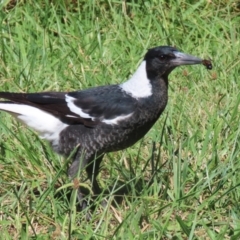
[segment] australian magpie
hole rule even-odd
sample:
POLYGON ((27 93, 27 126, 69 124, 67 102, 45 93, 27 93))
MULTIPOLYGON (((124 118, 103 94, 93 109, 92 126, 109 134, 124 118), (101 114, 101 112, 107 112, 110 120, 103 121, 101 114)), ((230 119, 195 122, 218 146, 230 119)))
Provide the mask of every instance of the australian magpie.
MULTIPOLYGON (((175 48, 167 46, 160 46, 148 50, 142 62, 136 71, 129 80, 121 84, 95 87, 89 89, 71 92, 52 92, 30 93, 22 93, 0 92, 0 98, 7 99, 4 101, 0 101, 0 110, 8 112, 25 124, 38 132, 41 137, 49 141, 56 152, 67 157, 72 155, 72 163, 68 170, 68 174, 71 179, 75 177, 79 169, 85 169, 89 178, 93 180, 92 187, 94 193, 99 194, 101 190, 96 179, 99 172, 99 167, 105 153, 124 149, 129 147, 135 143, 145 135, 157 120, 165 108, 168 100, 168 76, 174 68, 181 65, 208 64, 201 59, 181 52, 175 48)), ((80 187, 78 193, 78 200, 82 209, 86 208, 86 202, 83 197, 80 187)))

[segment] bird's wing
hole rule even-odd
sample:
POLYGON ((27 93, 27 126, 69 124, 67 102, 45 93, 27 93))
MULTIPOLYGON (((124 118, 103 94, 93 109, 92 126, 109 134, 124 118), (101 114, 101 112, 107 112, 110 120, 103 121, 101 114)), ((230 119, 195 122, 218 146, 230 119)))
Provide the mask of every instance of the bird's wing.
POLYGON ((89 119, 96 124, 100 122, 112 125, 113 124, 118 124, 119 121, 125 119, 129 117, 133 114, 135 110, 137 105, 137 101, 129 95, 125 94, 117 85, 111 85, 113 86, 100 87, 89 89, 84 91, 72 92, 67 94, 65 99, 69 108, 71 112, 83 118, 89 119))
MULTIPOLYGON (((30 106, 34 108, 42 110, 56 117, 66 124, 83 124, 90 127, 93 127, 100 123, 113 124, 117 124, 119 120, 122 120, 129 117, 134 111, 135 107, 135 102, 131 97, 125 96, 119 91, 112 92, 101 88, 96 88, 82 91, 66 93, 68 92, 55 92, 33 93, 14 93, 0 92, 0 98, 8 99, 9 101, 0 103, 6 103, 15 104, 20 110, 23 105, 30 106)), ((15 110, 11 110, 2 109, 14 113, 15 110)))

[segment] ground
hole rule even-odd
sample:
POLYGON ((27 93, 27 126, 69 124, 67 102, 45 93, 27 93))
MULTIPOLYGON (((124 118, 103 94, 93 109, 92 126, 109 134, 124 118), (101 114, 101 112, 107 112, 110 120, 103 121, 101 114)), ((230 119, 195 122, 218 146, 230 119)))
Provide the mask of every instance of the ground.
POLYGON ((104 210, 99 203, 105 196, 99 196, 95 201, 92 220, 86 221, 85 212, 78 212, 76 208, 76 186, 81 185, 88 188, 90 183, 83 179, 71 181, 66 177, 66 171, 69 161, 53 153, 47 142, 5 113, 0 113, 0 230, 5 239, 188 239, 239 239, 240 231, 239 185, 240 155, 240 129, 239 60, 240 8, 238 1, 204 1, 184 0, 166 1, 161 0, 149 1, 42 1, 6 1, 1 1, 0 87, 1 91, 26 92, 49 91, 71 91, 100 85, 120 83, 133 74, 148 48, 161 45, 175 46, 184 52, 207 59, 212 59, 213 70, 209 71, 203 66, 184 66, 175 70, 169 77, 169 101, 165 112, 143 140, 127 150, 109 154, 105 157, 99 179, 99 183, 108 194, 109 203, 104 210), (117 190, 122 187, 127 190, 118 203, 114 200, 117 190))

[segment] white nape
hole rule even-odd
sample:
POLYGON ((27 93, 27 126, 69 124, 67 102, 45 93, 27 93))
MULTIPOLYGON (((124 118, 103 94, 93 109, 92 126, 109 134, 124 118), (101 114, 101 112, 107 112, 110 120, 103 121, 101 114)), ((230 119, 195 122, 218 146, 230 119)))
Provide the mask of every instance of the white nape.
POLYGON ((121 84, 120 85, 120 86, 123 90, 129 94, 131 94, 132 97, 137 98, 143 98, 148 97, 152 95, 152 86, 149 79, 147 78, 146 65, 146 61, 143 61, 138 68, 131 78, 127 81, 121 84))
POLYGON ((68 125, 62 122, 57 118, 50 114, 37 108, 30 106, 21 104, 7 103, 0 103, 0 109, 4 110, 8 112, 28 126, 40 133, 40 137, 50 141, 54 144, 52 145, 58 145, 59 135, 62 130, 68 126, 68 125))

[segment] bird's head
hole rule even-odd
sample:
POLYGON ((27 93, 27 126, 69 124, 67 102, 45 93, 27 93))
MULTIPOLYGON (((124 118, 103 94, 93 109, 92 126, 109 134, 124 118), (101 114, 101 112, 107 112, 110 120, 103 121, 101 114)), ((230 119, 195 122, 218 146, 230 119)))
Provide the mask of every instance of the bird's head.
POLYGON ((146 65, 147 75, 149 79, 152 79, 158 76, 168 75, 172 70, 178 66, 185 65, 201 64, 203 60, 199 58, 194 56, 183 53, 177 50, 176 48, 167 46, 160 46, 150 49, 149 49, 144 58, 145 62, 146 60, 146 65))

